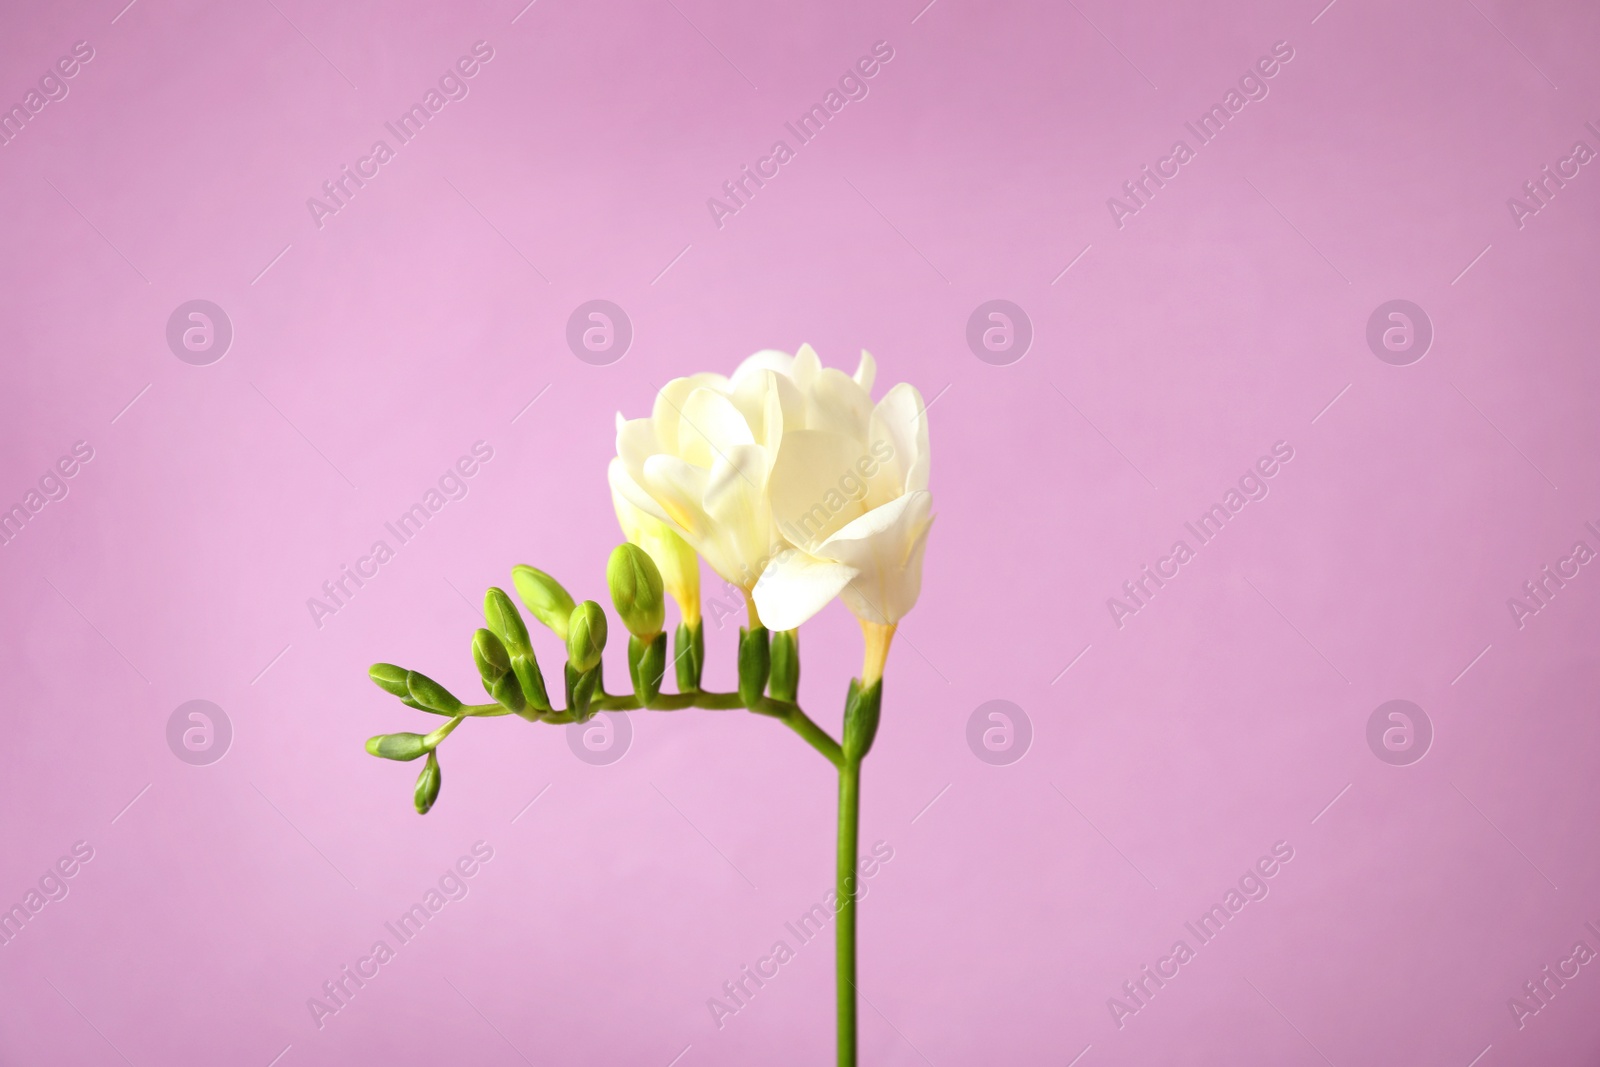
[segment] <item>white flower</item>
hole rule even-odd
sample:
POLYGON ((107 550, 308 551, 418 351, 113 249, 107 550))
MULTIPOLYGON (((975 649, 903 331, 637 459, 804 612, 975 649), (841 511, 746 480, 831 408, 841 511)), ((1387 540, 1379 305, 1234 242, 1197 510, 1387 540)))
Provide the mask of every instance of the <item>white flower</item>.
POLYGON ((932 524, 927 420, 921 396, 909 383, 895 386, 874 408, 868 395, 872 377, 871 358, 864 353, 864 370, 853 380, 834 370, 820 369, 805 387, 807 427, 784 434, 770 479, 769 493, 777 528, 792 548, 770 561, 753 593, 762 619, 773 630, 800 626, 837 594, 864 624, 892 628, 914 606, 919 595, 926 537, 932 524))
POLYGON ((625 504, 660 520, 703 556, 719 575, 752 597, 763 625, 776 629, 796 628, 838 594, 862 621, 892 627, 914 604, 920 590, 923 551, 929 526, 928 437, 921 397, 911 385, 897 385, 875 408, 870 398, 876 364, 865 351, 854 377, 824 366, 807 344, 794 355, 767 349, 745 359, 731 377, 705 373, 671 381, 658 393, 650 419, 618 420, 617 455, 609 475, 621 518, 625 504))

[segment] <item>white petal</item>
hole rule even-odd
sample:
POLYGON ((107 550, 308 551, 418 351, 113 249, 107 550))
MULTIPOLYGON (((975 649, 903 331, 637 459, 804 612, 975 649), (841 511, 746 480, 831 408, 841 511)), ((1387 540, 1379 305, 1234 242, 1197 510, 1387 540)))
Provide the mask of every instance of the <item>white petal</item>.
POLYGON ((876 369, 876 363, 870 352, 862 348, 860 361, 853 377, 854 381, 865 391, 870 394, 875 381, 876 369))
POLYGON ((656 435, 654 424, 650 419, 619 420, 617 430, 616 447, 618 456, 636 478, 648 457, 662 451, 656 435))
POLYGON ((711 467, 716 459, 723 457, 733 448, 754 443, 755 439, 745 417, 729 398, 712 388, 700 388, 690 394, 683 406, 679 425, 677 456, 699 467, 711 467))
POLYGON ((781 552, 767 566, 752 591, 762 623, 770 630, 793 629, 808 620, 837 595, 857 573, 852 568, 834 561, 819 559, 797 550, 781 552))
POLYGON ((795 355, 790 375, 802 393, 808 392, 816 375, 821 369, 820 359, 812 346, 807 343, 801 345, 795 355))
POLYGON ((873 409, 870 395, 852 379, 837 369, 826 368, 817 373, 809 393, 806 423, 808 428, 829 431, 845 435, 861 443, 863 450, 867 440, 873 409))
POLYGON ((928 455, 928 420, 920 392, 907 383, 900 383, 890 390, 872 413, 871 424, 871 439, 874 444, 886 440, 893 450, 892 465, 898 473, 902 489, 909 491, 925 490, 928 468, 926 463, 917 463, 920 458, 928 455), (909 483, 908 478, 914 471, 919 473, 922 483, 915 485, 909 483))
POLYGON ((765 370, 770 370, 784 376, 790 375, 794 357, 784 352, 773 349, 766 349, 757 352, 742 361, 732 377, 732 384, 735 389, 746 376, 765 370))
POLYGON ((679 426, 683 409, 689 397, 696 389, 703 388, 727 390, 728 380, 721 375, 712 373, 699 373, 690 376, 677 378, 670 381, 658 392, 653 403, 651 420, 655 427, 660 451, 678 455, 679 449, 679 426))
POLYGON ((923 548, 930 525, 931 493, 910 493, 851 522, 814 551, 819 555, 845 563, 861 573, 841 595, 856 616, 868 621, 895 623, 914 606, 920 592, 923 548))
POLYGON ((857 466, 866 454, 860 444, 843 434, 808 429, 786 433, 773 466, 770 492, 772 513, 780 532, 795 546, 812 550, 848 523, 864 514, 865 487, 857 466))
POLYGON ((706 469, 692 465, 676 457, 658 454, 647 459, 643 468, 641 485, 665 518, 682 530, 686 540, 699 551, 705 551, 701 546, 713 533, 713 525, 702 504, 709 475, 706 469))
POLYGON ((911 611, 919 598, 926 541, 933 522, 930 518, 921 527, 908 548, 899 570, 891 575, 862 575, 841 591, 840 597, 853 614, 864 621, 895 625, 911 611))
POLYGON ((710 470, 702 499, 705 512, 714 525, 722 577, 747 589, 759 576, 771 551, 773 540, 770 504, 767 493, 770 460, 764 449, 753 444, 732 448, 725 457, 718 457, 710 470))

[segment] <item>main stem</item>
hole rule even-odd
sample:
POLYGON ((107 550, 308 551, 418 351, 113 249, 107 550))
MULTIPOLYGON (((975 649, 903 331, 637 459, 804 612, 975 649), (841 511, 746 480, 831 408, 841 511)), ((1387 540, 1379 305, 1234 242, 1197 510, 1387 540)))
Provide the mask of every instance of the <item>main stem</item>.
POLYGON ((857 1060, 856 924, 857 908, 856 890, 857 886, 856 870, 859 828, 860 761, 846 758, 840 764, 839 812, 836 877, 836 893, 840 906, 836 920, 837 1059, 839 1067, 855 1067, 857 1060))

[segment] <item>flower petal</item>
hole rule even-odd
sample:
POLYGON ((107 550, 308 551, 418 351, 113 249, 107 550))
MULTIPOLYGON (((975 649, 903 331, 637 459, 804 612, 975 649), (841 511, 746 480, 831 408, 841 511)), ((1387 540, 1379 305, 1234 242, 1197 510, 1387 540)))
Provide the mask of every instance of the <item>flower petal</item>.
POLYGON ((864 390, 870 394, 875 381, 876 364, 874 359, 868 350, 862 349, 858 367, 853 377, 854 381, 864 390))
POLYGON ((798 547, 812 550, 848 523, 865 514, 865 486, 859 475, 858 463, 867 457, 863 447, 845 434, 806 429, 785 433, 773 467, 770 491, 773 518, 783 536, 798 547))
POLYGON ((857 575, 853 568, 835 561, 820 559, 798 550, 781 552, 768 564, 754 588, 753 594, 762 623, 771 630, 793 629, 808 620, 837 595, 857 575))
POLYGON ((710 468, 718 458, 724 458, 732 448, 755 443, 750 424, 729 397, 711 388, 699 388, 690 394, 683 406, 679 426, 677 456, 696 466, 710 468))

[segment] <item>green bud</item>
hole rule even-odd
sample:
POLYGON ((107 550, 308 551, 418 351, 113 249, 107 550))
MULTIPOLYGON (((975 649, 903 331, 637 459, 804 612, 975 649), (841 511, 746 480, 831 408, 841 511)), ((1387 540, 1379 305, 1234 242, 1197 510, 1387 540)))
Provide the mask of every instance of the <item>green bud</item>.
POLYGON ((770 671, 769 631, 762 626, 751 630, 741 627, 738 654, 738 691, 741 701, 748 707, 758 704, 765 691, 770 671))
POLYGON ((486 591, 483 608, 487 626, 509 651, 522 652, 529 648, 529 635, 520 613, 508 595, 498 587, 491 587, 486 591))
POLYGON ((691 693, 700 690, 704 656, 703 622, 697 621, 693 627, 680 623, 676 630, 674 644, 674 663, 678 692, 691 693))
POLYGON ((394 696, 404 699, 410 696, 406 681, 407 670, 392 664, 379 662, 369 667, 369 678, 382 689, 394 696))
POLYGON ((603 609, 595 601, 584 601, 573 610, 568 623, 566 641, 569 662, 580 672, 588 672, 598 665, 607 639, 607 621, 603 609))
POLYGON ((536 659, 531 650, 527 655, 514 655, 511 660, 513 672, 521 690, 528 704, 538 711, 549 711, 551 708, 544 680, 536 659))
POLYGON ((771 636, 771 667, 769 689, 771 696, 775 699, 793 703, 797 696, 800 667, 798 644, 798 630, 792 629, 777 632, 771 636))
POLYGON ((513 583, 523 603, 537 619, 565 641, 568 631, 568 620, 575 607, 573 598, 556 580, 546 573, 527 565, 519 565, 513 568, 513 583))
POLYGON ((409 761, 421 757, 427 750, 425 736, 414 733, 397 733, 376 735, 368 739, 365 746, 370 754, 383 758, 401 761, 409 761))
POLYGON ((430 750, 424 767, 418 777, 414 792, 414 802, 416 811, 420 814, 427 814, 437 799, 441 784, 441 772, 436 753, 430 750))
POLYGON ((614 604, 626 628, 636 637, 648 641, 661 632, 665 616, 664 587, 659 569, 647 553, 632 543, 624 542, 613 549, 607 565, 607 581, 614 604))
POLYGON ((408 671, 407 676, 407 685, 410 696, 425 709, 444 714, 454 714, 462 707, 462 703, 444 687, 430 678, 415 671, 408 671))
POLYGON ((842 748, 845 759, 851 762, 857 762, 866 756, 873 742, 878 726, 881 707, 882 679, 863 690, 858 679, 851 679, 844 716, 842 748))
POLYGON ((510 672, 511 668, 510 656, 501 640, 490 630, 481 628, 475 631, 472 650, 474 661, 487 687, 510 672))

